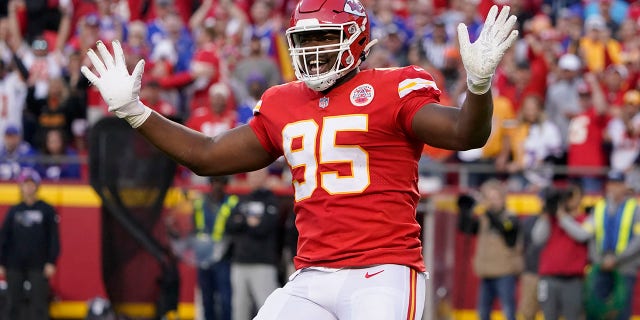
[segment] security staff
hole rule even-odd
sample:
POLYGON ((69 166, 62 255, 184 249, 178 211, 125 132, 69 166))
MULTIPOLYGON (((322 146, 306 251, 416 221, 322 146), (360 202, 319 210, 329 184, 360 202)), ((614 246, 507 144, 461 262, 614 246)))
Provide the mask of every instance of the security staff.
POLYGON ((597 312, 610 312, 606 310, 599 310, 592 305, 597 301, 603 301, 614 297, 617 307, 610 311, 616 314, 615 319, 630 319, 633 291, 636 280, 636 275, 640 261, 640 212, 636 199, 631 194, 625 182, 625 174, 618 171, 610 171, 607 178, 605 199, 596 203, 592 214, 584 226, 587 231, 591 232, 592 236, 589 246, 589 256, 597 268, 592 270, 593 274, 588 279, 588 288, 591 284, 594 290, 589 290, 588 294, 596 294, 587 298, 587 318, 596 319, 601 317, 597 312))
POLYGON ((198 264, 198 284, 200 288, 205 320, 231 320, 231 303, 230 258, 231 254, 230 245, 230 237, 225 234, 226 222, 238 202, 238 196, 225 193, 230 178, 226 176, 210 177, 210 192, 194 200, 194 211, 193 216, 196 235, 196 256, 198 264))

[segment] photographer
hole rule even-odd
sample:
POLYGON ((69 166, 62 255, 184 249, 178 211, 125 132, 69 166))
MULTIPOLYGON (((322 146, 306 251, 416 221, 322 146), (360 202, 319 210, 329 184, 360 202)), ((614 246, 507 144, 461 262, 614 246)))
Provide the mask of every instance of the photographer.
POLYGON ((464 233, 477 235, 476 250, 473 260, 474 271, 480 279, 478 310, 481 320, 489 320, 495 298, 499 298, 506 320, 515 320, 516 308, 515 293, 517 277, 523 268, 522 248, 518 240, 519 236, 519 223, 517 217, 506 208, 506 189, 502 183, 495 179, 490 179, 482 184, 480 189, 483 205, 486 210, 485 214, 476 216, 472 215, 475 202, 470 196, 462 195, 458 200, 458 206, 460 210, 458 225, 459 230, 464 233))
POLYGON ((576 320, 582 318, 582 293, 584 274, 584 270, 588 262, 588 253, 587 242, 591 237, 589 233, 581 228, 581 224, 588 218, 580 206, 583 196, 583 190, 577 185, 572 185, 563 190, 549 189, 545 195, 543 213, 534 225, 532 233, 533 244, 544 245, 540 254, 538 272, 540 276, 538 287, 538 298, 545 320, 559 319, 561 315, 567 320, 576 320))

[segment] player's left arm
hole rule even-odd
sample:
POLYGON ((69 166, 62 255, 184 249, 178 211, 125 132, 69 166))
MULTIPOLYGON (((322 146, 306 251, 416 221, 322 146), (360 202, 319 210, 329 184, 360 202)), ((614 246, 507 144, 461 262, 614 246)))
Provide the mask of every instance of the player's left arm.
POLYGON ((412 128, 416 136, 423 141, 435 147, 456 150, 463 150, 482 147, 488 138, 491 131, 491 120, 493 107, 490 89, 492 77, 498 64, 506 51, 513 43, 517 39, 518 31, 513 29, 517 20, 515 16, 509 15, 510 7, 504 6, 498 15, 498 7, 493 5, 486 19, 480 35, 477 41, 470 43, 467 28, 463 23, 458 25, 458 34, 461 58, 467 74, 467 82, 468 88, 465 100, 460 108, 448 107, 433 103, 426 104, 415 115, 412 121, 412 128))
POLYGON ((461 107, 455 107, 445 106, 434 103, 430 103, 425 105, 417 111, 412 121, 412 128, 415 135, 422 141, 434 147, 453 150, 465 150, 482 147, 488 138, 491 131, 491 120, 493 107, 490 92, 480 95, 467 94, 467 97, 461 107))

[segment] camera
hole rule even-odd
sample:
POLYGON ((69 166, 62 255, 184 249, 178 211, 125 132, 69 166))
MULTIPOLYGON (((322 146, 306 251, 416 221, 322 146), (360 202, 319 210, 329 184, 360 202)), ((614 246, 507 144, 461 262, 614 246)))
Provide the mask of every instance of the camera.
POLYGON ((552 188, 545 190, 543 197, 544 202, 543 207, 543 213, 547 213, 551 216, 556 216, 559 209, 567 210, 566 205, 568 201, 572 196, 573 192, 569 190, 563 190, 552 188))

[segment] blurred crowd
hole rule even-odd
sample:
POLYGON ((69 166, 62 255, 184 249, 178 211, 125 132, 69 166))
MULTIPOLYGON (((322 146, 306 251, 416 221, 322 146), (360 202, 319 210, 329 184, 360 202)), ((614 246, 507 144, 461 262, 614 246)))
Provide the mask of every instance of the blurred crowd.
MULTIPOLYGON (((34 166, 45 180, 84 179, 88 135, 94 123, 109 115, 105 102, 79 71, 82 65, 89 65, 85 52, 101 40, 109 47, 112 40, 121 40, 130 69, 140 58, 147 61, 140 99, 155 111, 211 136, 249 121, 254 106, 266 88, 294 79, 284 33, 295 1, 279 0, 151 0, 11 0, 0 2, 0 134, 0 180, 14 180, 21 167, 34 166)), ((509 182, 511 191, 539 191, 559 181, 577 181, 588 192, 601 192, 608 167, 624 172, 634 184, 640 146, 640 83, 640 40, 636 35, 639 27, 640 2, 616 0, 451 0, 363 0, 369 10, 373 38, 380 39, 362 68, 374 68, 418 65, 431 72, 442 92, 442 105, 458 105, 466 93, 466 76, 458 53, 456 27, 461 21, 468 26, 472 42, 479 36, 484 16, 492 4, 508 5, 519 20, 520 39, 506 55, 493 78, 494 122, 491 138, 483 148, 461 152, 440 150, 425 146, 421 175, 435 177, 442 185, 455 183, 449 174, 437 174, 439 164, 454 163, 474 167, 466 182, 472 188, 495 176, 509 182)), ((178 178, 190 180, 192 175, 184 168, 178 178)), ((283 169, 276 168, 274 174, 283 175, 283 169)))

